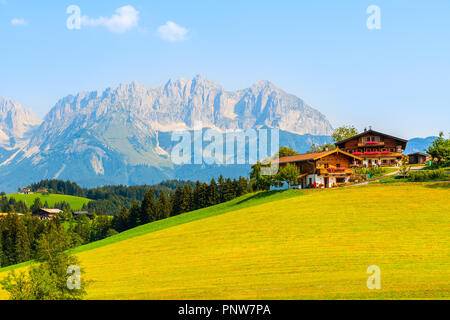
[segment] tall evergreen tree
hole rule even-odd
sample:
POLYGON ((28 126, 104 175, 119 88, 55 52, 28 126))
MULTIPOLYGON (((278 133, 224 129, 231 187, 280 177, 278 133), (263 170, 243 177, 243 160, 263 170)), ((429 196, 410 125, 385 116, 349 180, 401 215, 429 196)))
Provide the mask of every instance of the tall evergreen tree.
POLYGON ((171 211, 171 204, 167 197, 165 192, 163 191, 162 191, 158 200, 157 206, 158 214, 158 219, 165 219, 170 217, 171 211))
POLYGON ((193 208, 191 209, 196 210, 202 208, 201 199, 201 185, 199 181, 197 181, 194 188, 193 193, 193 208))
POLYGON ((209 188, 208 184, 204 183, 202 183, 200 187, 200 193, 199 200, 201 209, 209 206, 209 188))
POLYGON ((140 220, 141 210, 138 202, 136 201, 134 201, 129 211, 130 212, 128 218, 128 229, 130 229, 138 226, 141 224, 140 220))
POLYGON ((192 193, 192 189, 190 185, 186 184, 184 185, 181 201, 181 207, 180 205, 181 213, 183 213, 188 212, 192 210, 193 204, 192 193))
POLYGON ((15 243, 16 259, 15 263, 19 263, 27 261, 31 259, 30 250, 30 244, 27 232, 24 224, 23 219, 16 214, 13 214, 14 219, 16 227, 15 243))
POLYGON ((156 215, 157 217, 156 203, 153 190, 149 189, 146 193, 143 200, 141 205, 140 222, 142 224, 146 224, 153 221, 157 220, 156 215))
POLYGON ((112 223, 112 227, 119 232, 122 232, 128 229, 128 222, 129 212, 123 205, 120 212, 118 215, 114 216, 112 223))
POLYGON ((214 178, 213 178, 210 183, 208 187, 208 205, 211 206, 218 204, 220 200, 220 197, 219 197, 217 184, 214 178))
POLYGON ((183 189, 180 187, 182 186, 178 186, 174 194, 171 198, 172 206, 172 216, 178 215, 182 213, 182 205, 183 189))

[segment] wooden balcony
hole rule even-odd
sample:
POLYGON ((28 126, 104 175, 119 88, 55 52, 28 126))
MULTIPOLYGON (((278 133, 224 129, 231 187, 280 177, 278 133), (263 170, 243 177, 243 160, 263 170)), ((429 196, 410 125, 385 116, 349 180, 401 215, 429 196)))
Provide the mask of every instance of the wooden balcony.
POLYGON ((322 175, 323 174, 352 174, 353 172, 353 170, 348 168, 333 168, 335 167, 329 168, 324 168, 323 166, 321 167, 316 167, 317 172, 322 175))
POLYGON ((391 157, 393 158, 402 157, 402 154, 400 153, 394 153, 388 152, 390 153, 384 152, 374 152, 373 154, 371 153, 368 154, 363 152, 362 155, 358 155, 358 157, 365 158, 382 158, 391 157))
POLYGON ((358 147, 374 147, 383 146, 386 144, 383 142, 378 142, 374 143, 370 142, 369 143, 365 142, 367 143, 358 143, 358 147))

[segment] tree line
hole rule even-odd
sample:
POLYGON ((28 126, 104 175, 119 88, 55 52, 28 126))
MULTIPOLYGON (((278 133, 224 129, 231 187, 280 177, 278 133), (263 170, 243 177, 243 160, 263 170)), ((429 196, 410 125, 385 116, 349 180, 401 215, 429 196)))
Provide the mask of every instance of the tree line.
POLYGON ((87 198, 91 200, 87 206, 82 210, 91 212, 100 215, 104 214, 113 215, 120 213, 122 207, 130 208, 134 201, 142 201, 146 192, 149 188, 153 189, 155 196, 159 198, 163 192, 167 195, 172 194, 179 187, 183 187, 186 183, 193 187, 195 182, 190 181, 172 180, 168 180, 152 186, 148 185, 132 186, 119 185, 115 186, 114 185, 91 188, 83 188, 73 182, 53 179, 51 180, 44 180, 30 185, 31 190, 34 192, 41 188, 46 188, 50 193, 70 195, 74 196, 87 198))

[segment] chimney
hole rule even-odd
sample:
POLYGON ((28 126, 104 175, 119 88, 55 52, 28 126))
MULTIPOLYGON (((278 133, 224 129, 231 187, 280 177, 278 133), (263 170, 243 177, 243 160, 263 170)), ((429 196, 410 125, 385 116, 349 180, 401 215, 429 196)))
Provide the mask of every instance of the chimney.
POLYGON ((329 147, 327 145, 324 149, 324 151, 329 151, 329 147))
POLYGON ((367 130, 367 128, 364 128, 364 132, 368 131, 367 130))
POLYGON ((369 126, 369 130, 372 130, 372 126, 369 126))

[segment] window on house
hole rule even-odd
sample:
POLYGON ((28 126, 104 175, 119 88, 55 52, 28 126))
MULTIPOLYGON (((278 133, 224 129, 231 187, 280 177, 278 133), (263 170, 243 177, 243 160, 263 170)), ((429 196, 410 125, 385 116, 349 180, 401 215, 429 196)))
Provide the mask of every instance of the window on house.
POLYGON ((345 182, 345 178, 336 178, 336 182, 339 183, 344 183, 345 182))
POLYGON ((336 164, 336 167, 339 168, 342 166, 340 164, 336 164))
POLYGON ((329 165, 328 164, 324 164, 324 168, 328 169, 329 165))

